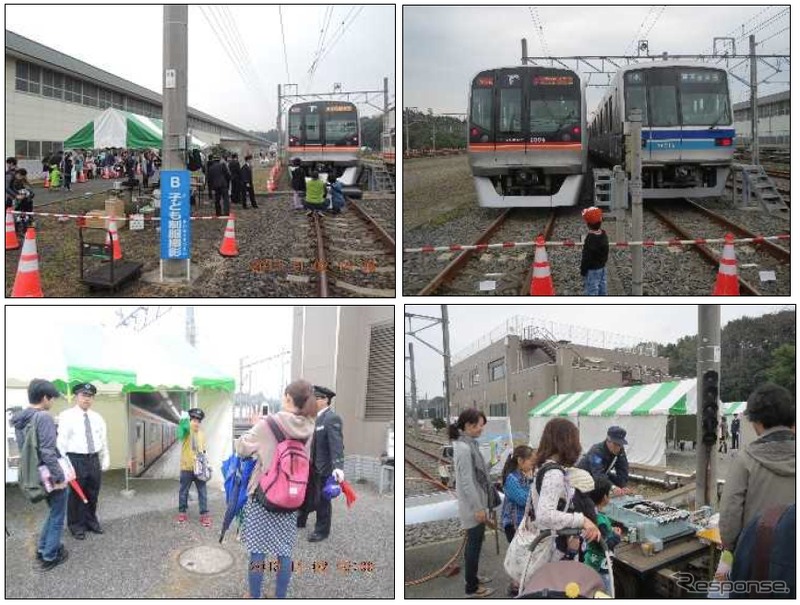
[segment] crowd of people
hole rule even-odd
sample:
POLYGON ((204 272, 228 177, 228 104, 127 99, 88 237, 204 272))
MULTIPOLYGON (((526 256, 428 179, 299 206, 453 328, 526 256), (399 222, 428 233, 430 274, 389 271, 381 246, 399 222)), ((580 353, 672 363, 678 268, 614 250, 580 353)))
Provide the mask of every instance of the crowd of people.
MULTIPOLYGON (((486 423, 486 415, 476 408, 465 409, 448 429, 453 445, 453 459, 459 519, 466 534, 464 554, 465 591, 468 598, 490 597, 496 591, 488 585, 494 578, 479 574, 481 548, 487 524, 504 532, 509 545, 503 564, 510 580, 507 590, 509 597, 524 593, 524 583, 551 562, 578 561, 597 572, 607 594, 612 594, 607 555, 622 541, 622 530, 602 512, 613 497, 632 493, 628 487, 627 432, 621 426, 610 426, 605 440, 592 446, 583 456, 578 426, 565 418, 553 418, 545 426, 536 450, 528 445, 516 446, 504 465, 500 484, 504 495, 502 505, 477 441, 486 423), (500 507, 499 523, 494 517, 500 507)), ((795 434, 795 407, 791 393, 778 385, 766 384, 757 388, 748 399, 744 417, 752 424, 756 437, 733 461, 719 505, 719 531, 731 572, 727 580, 750 580, 758 555, 767 560, 769 570, 782 580, 794 576, 795 434), (791 522, 791 537, 778 557, 768 551, 757 555, 753 546, 758 534, 754 528, 767 510, 787 528, 791 522)), ((734 431, 738 448, 739 420, 737 414, 734 431)))
POLYGON ((71 185, 79 180, 81 174, 87 179, 101 178, 105 172, 116 178, 126 177, 129 181, 141 178, 143 187, 147 188, 158 183, 158 174, 161 168, 161 158, 156 150, 135 150, 110 148, 95 150, 85 150, 59 151, 42 158, 42 177, 47 177, 51 188, 59 190, 71 190, 71 185))
MULTIPOLYGON (((332 509, 329 491, 331 482, 341 484, 344 480, 344 452, 342 420, 331 406, 335 393, 327 388, 299 379, 286 386, 280 411, 257 418, 252 427, 235 442, 234 450, 240 457, 254 459, 253 470, 246 488, 249 497, 244 508, 241 537, 249 554, 246 598, 261 598, 267 555, 276 556, 278 563, 276 585, 276 597, 286 597, 292 571, 291 557, 300 529, 305 527, 310 513, 315 513, 315 528, 308 536, 308 542, 318 542, 329 538, 332 525, 332 509), (258 495, 266 481, 281 484, 282 479, 272 476, 285 449, 293 444, 302 448, 308 463, 308 476, 302 478, 305 486, 301 506, 293 509, 270 506, 258 495)), ((35 378, 28 386, 29 407, 15 413, 12 418, 20 453, 20 485, 31 501, 45 500, 49 510, 38 538, 36 557, 42 571, 50 570, 64 563, 70 554, 61 541, 66 517, 69 533, 80 542, 90 533, 106 533, 97 516, 102 474, 109 467, 109 437, 104 417, 91 409, 97 389, 90 383, 77 384, 72 388, 75 404, 59 415, 57 424, 49 411, 61 394, 51 382, 35 378), (47 469, 51 480, 49 492, 42 489, 39 465, 47 469), (64 466, 64 455, 69 460, 69 467, 64 466)), ((204 529, 213 526, 208 503, 207 483, 211 474, 205 433, 201 427, 206 413, 198 407, 188 410, 189 430, 182 439, 180 455, 177 523, 184 526, 189 520, 188 494, 193 483, 196 487, 199 507, 199 522, 204 529)))

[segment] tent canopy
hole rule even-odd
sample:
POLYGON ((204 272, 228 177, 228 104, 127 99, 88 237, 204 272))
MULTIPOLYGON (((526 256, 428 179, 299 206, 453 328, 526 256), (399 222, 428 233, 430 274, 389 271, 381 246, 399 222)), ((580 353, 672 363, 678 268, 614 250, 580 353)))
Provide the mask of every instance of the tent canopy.
MULTIPOLYGON (((107 108, 97 116, 64 141, 63 149, 95 149, 108 147, 134 149, 162 148, 163 120, 139 115, 113 108, 107 108)), ((190 141, 191 147, 204 148, 207 144, 193 136, 190 141)))
POLYGON ((119 385, 123 392, 202 388, 233 392, 235 388, 235 379, 221 372, 203 358, 198 351, 182 340, 103 329, 99 327, 72 325, 55 326, 35 324, 28 333, 32 342, 49 343, 40 356, 10 356, 7 360, 6 386, 25 386, 33 377, 45 378, 52 381, 61 392, 67 392, 69 386, 81 382, 92 382, 119 385), (32 333, 41 330, 40 336, 32 333))
POLYGON ((679 381, 605 389, 557 395, 553 395, 528 413, 530 417, 580 416, 642 416, 695 414, 697 408, 696 379, 688 379, 679 381))

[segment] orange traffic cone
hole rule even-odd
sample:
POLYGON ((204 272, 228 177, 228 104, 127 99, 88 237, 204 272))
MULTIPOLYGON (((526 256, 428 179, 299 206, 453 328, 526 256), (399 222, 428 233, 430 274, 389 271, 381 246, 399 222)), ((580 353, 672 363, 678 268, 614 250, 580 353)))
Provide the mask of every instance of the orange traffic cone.
POLYGON ((5 242, 5 250, 17 250, 20 246, 16 233, 13 214, 9 209, 6 213, 5 229, 6 233, 5 242))
POLYGON ((44 183, 44 187, 45 189, 49 189, 50 187, 50 180, 49 173, 47 173, 45 177, 44 183))
POLYGON ((716 282, 713 292, 713 296, 720 296, 729 295, 740 296, 737 263, 734 248, 734 236, 728 232, 725 237, 725 241, 716 282))
POLYGON ((271 177, 270 177, 267 184, 267 188, 269 192, 274 192, 277 188, 276 184, 273 178, 271 177))
POLYGON ((225 229, 223 241, 218 252, 223 256, 230 257, 238 256, 239 254, 237 241, 236 241, 234 224, 235 220, 233 213, 231 213, 225 229))
POLYGON ((122 260, 122 253, 115 219, 111 220, 109 226, 107 233, 105 244, 108 248, 109 245, 112 249, 112 256, 114 261, 122 260))
POLYGON ((79 183, 83 183, 86 182, 87 178, 86 180, 85 172, 83 170, 79 172, 78 173, 78 181, 79 183))
POLYGON ((545 246, 545 242, 543 236, 539 235, 536 240, 536 246, 533 267, 533 272, 530 287, 530 296, 553 296, 555 293, 550 271, 550 266, 545 246))
POLYGON ((12 297, 43 297, 40 278, 38 262, 38 256, 36 246, 35 229, 31 226, 27 231, 12 292, 12 297))

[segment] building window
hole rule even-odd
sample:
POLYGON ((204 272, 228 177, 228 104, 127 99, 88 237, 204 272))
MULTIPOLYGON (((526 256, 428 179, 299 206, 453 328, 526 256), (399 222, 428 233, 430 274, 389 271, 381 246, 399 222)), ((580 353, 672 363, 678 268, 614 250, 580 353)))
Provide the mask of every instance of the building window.
POLYGON ((63 146, 62 142, 50 141, 41 141, 41 155, 42 159, 53 154, 63 150, 63 146))
POLYGON ((507 403, 500 403, 498 404, 489 404, 489 417, 503 417, 507 416, 507 403))
POLYGON ((98 107, 102 109, 106 108, 111 107, 112 103, 112 92, 101 88, 98 92, 98 107))
POLYGON ((97 107, 98 103, 98 89, 96 85, 85 82, 83 86, 83 105, 97 107))
POLYGON ((469 382, 470 386, 474 386, 480 384, 480 375, 477 368, 475 368, 469 372, 469 382))
POLYGON ((81 104, 82 102, 82 81, 67 76, 65 77, 64 92, 64 97, 65 101, 81 104))
POLYGON ((24 92, 30 92, 35 94, 39 94, 41 89, 41 68, 37 66, 24 61, 16 61, 16 90, 24 92))
POLYGON ((43 96, 53 98, 62 99, 64 95, 64 78, 63 74, 57 73, 46 69, 42 71, 42 92, 43 96))
POLYGON ((15 156, 19 159, 41 159, 41 151, 42 147, 40 141, 15 140, 15 156))
POLYGON ((500 380, 505 377, 505 359, 499 359, 489 363, 488 367, 489 381, 493 381, 500 380))
POLYGON ((364 420, 391 421, 394 417, 394 323, 372 325, 370 337, 367 389, 364 420))
POLYGON ((123 94, 115 92, 114 91, 112 99, 112 106, 117 109, 125 109, 123 104, 124 100, 123 94))

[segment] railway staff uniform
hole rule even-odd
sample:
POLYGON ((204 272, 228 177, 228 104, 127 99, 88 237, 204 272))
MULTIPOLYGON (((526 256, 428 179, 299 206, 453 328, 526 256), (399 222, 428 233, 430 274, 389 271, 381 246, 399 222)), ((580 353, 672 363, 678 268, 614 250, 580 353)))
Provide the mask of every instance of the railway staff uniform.
POLYGON ((241 168, 242 180, 244 191, 242 198, 243 208, 247 208, 247 197, 249 197, 252 208, 257 209, 258 207, 255 197, 251 162, 253 157, 249 155, 245 157, 245 162, 241 168))
POLYGON ((188 519, 188 495, 192 482, 196 485, 198 495, 200 518, 200 523, 205 527, 211 527, 211 518, 208 511, 206 482, 195 476, 195 466, 198 452, 206 452, 206 444, 204 432, 200 429, 200 425, 205 415, 202 409, 196 408, 188 409, 188 414, 190 418, 190 430, 183 440, 180 464, 179 511, 177 519, 178 523, 185 523, 188 519))
POLYGON ((88 501, 87 505, 70 489, 68 498, 67 523, 69 530, 76 539, 83 540, 87 531, 102 534, 103 530, 97 518, 97 504, 101 486, 101 472, 109 469, 109 455, 106 423, 102 416, 91 409, 97 390, 91 383, 84 383, 73 386, 72 391, 77 404, 58 415, 58 450, 67 455, 75 470, 77 482, 81 486, 88 501))
POLYGON ((603 442, 593 445, 590 449, 577 464, 577 467, 587 471, 596 479, 601 476, 606 476, 616 487, 623 488, 627 485, 629 469, 624 446, 628 444, 626 440, 626 431, 621 426, 611 426, 607 432, 607 439, 603 442))
MULTIPOLYGON (((341 483, 344 479, 343 467, 344 463, 342 420, 330 407, 331 401, 336 394, 328 388, 314 385, 314 390, 316 398, 317 412, 315 432, 311 450, 311 457, 316 478, 314 484, 318 487, 319 493, 317 498, 315 530, 308 538, 309 542, 315 542, 323 540, 329 536, 331 528, 332 505, 330 500, 324 497, 322 490, 328 477, 333 475, 337 482, 341 483)), ((308 513, 302 510, 298 517, 298 527, 305 527, 308 513)))

